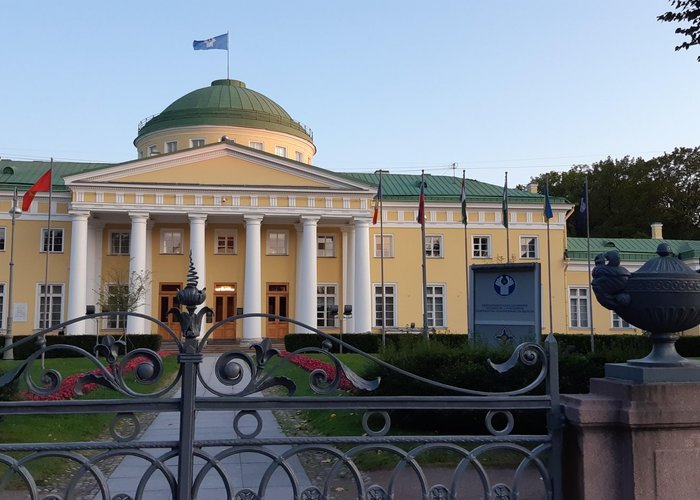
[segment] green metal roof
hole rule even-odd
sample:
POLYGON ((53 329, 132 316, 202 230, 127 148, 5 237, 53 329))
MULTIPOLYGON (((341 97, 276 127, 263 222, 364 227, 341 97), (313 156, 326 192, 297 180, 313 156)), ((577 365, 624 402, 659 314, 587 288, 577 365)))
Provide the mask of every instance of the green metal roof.
MULTIPOLYGON (((596 255, 612 250, 619 250, 622 262, 629 261, 644 262, 655 256, 657 247, 661 243, 666 243, 670 245, 673 252, 683 260, 695 259, 700 257, 700 241, 688 240, 666 240, 650 239, 614 238, 590 238, 590 256, 592 260, 596 255)), ((573 260, 587 260, 587 238, 570 237, 567 241, 567 257, 573 260)))
POLYGON ((175 101, 162 112, 140 124, 137 139, 149 133, 170 128, 205 125, 236 126, 258 128, 290 134, 312 142, 312 132, 299 122, 294 121, 284 109, 268 97, 246 87, 245 83, 237 80, 215 80, 210 86, 193 91, 175 101))
MULTIPOLYGON (((382 173, 382 199, 400 201, 409 197, 415 198, 419 195, 421 175, 416 175, 382 173)), ((452 202, 459 198, 461 190, 461 179, 448 176, 434 176, 426 173, 425 178, 426 187, 424 192, 426 200, 452 202)), ((501 202, 503 191, 503 187, 477 181, 472 179, 466 179, 467 198, 468 202, 501 202)), ((543 195, 514 189, 508 189, 509 203, 524 203, 543 204, 543 195)), ((350 173, 338 172, 338 175, 376 187, 379 183, 379 174, 373 173, 350 173)), ((567 203, 564 198, 551 197, 550 201, 554 203, 567 203)))
MULTIPOLYGON (((51 163, 46 161, 18 161, 6 159, 0 160, 0 190, 6 191, 13 190, 16 186, 19 190, 28 189, 32 185, 51 167, 51 163)), ((64 177, 101 169, 113 165, 106 163, 93 163, 61 162, 55 161, 53 164, 53 176, 52 174, 53 191, 58 192, 63 192, 68 191, 64 183, 64 177)))

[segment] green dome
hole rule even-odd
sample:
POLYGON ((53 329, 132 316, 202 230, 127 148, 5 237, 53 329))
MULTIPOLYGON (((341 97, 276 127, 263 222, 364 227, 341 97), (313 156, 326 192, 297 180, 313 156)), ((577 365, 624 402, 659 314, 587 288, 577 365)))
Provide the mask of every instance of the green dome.
POLYGON ((312 142, 312 133, 302 124, 293 120, 283 108, 267 97, 253 90, 246 88, 245 83, 237 80, 215 80, 210 86, 196 90, 176 100, 161 113, 143 121, 139 126, 138 139, 147 134, 164 129, 193 126, 233 126, 264 129, 290 134, 312 142))

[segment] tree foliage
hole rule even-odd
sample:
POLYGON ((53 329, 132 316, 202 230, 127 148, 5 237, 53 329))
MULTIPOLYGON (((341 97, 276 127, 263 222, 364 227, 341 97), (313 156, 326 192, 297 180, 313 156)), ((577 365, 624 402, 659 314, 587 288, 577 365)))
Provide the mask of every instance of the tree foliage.
POLYGON ((551 172, 532 178, 532 182, 537 182, 539 192, 544 192, 545 178, 549 179, 550 195, 564 197, 577 205, 575 214, 569 218, 569 235, 586 236, 577 231, 575 223, 586 177, 588 175, 589 191, 588 201, 591 237, 619 237, 650 238, 650 224, 656 222, 664 223, 664 237, 670 239, 700 239, 700 147, 690 148, 677 148, 672 152, 648 160, 626 157, 619 159, 608 158, 590 165, 577 165, 565 172, 551 172))
MULTIPOLYGON (((657 17, 658 20, 664 22, 685 23, 681 26, 675 29, 675 33, 689 37, 689 41, 687 40, 675 47, 676 51, 683 49, 687 50, 692 46, 696 46, 700 45, 700 0, 670 0, 673 10, 667 12, 657 17)), ((700 56, 696 59, 700 62, 700 56)))
POLYGON ((104 285, 98 292, 98 298, 97 302, 102 312, 132 312, 139 306, 144 304, 151 284, 151 275, 149 271, 142 273, 138 273, 112 269, 103 279, 104 285))

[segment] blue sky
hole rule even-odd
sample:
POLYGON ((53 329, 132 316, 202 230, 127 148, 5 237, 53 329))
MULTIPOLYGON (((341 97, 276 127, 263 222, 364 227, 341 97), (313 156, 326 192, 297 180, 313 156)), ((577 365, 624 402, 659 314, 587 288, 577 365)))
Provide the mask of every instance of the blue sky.
POLYGON ((131 160, 137 155, 132 143, 140 120, 158 112, 180 96, 226 75, 226 51, 193 51, 191 41, 230 31, 231 76, 280 103, 292 116, 313 129, 318 152, 315 164, 332 170, 371 171, 381 168, 397 173, 452 174, 451 163, 472 178, 501 185, 506 170, 512 187, 542 172, 624 155, 651 157, 679 146, 700 145, 700 64, 696 60, 698 50, 673 52, 681 38, 674 33, 675 26, 655 20, 670 5, 664 0, 393 1, 231 1, 206 3, 189 1, 49 2, 28 0, 3 4, 0 37, 1 157, 17 159, 61 159, 116 162, 131 160))

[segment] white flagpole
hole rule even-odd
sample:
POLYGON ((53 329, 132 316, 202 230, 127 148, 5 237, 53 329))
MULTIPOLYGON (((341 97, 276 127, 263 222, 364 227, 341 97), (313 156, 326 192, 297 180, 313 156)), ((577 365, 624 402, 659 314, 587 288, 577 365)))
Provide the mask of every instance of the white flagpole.
MULTIPOLYGON (((8 284, 9 288, 8 293, 8 307, 6 331, 5 342, 5 347, 11 346, 13 342, 13 309, 14 261, 15 229, 16 217, 22 213, 18 206, 18 199, 17 188, 15 187, 14 191, 12 208, 11 209, 11 238, 10 249, 9 272, 8 284)), ((9 349, 3 353, 3 359, 10 360, 14 359, 13 350, 9 349)))
MULTIPOLYGON (((50 309, 48 301, 48 284, 49 262, 49 255, 51 252, 52 241, 51 226, 52 202, 52 198, 53 178, 54 174, 53 169, 53 157, 50 160, 50 169, 51 173, 50 177, 49 196, 47 231, 47 245, 45 255, 45 269, 44 292, 45 322, 44 327, 47 328, 50 326, 50 309)), ((45 357, 42 353, 42 369, 45 369, 45 357)))

